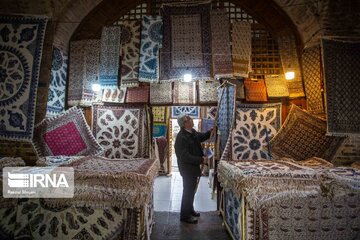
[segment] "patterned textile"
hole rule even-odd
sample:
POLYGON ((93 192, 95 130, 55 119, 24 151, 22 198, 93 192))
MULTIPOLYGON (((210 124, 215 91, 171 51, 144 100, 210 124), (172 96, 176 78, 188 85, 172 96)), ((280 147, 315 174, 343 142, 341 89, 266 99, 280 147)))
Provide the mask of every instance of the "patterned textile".
POLYGON ((156 137, 166 136, 167 130, 167 125, 165 124, 154 124, 153 127, 153 135, 151 136, 158 138, 156 137))
POLYGON ((228 13, 225 9, 215 9, 210 12, 211 30, 212 55, 212 62, 213 72, 214 78, 226 77, 230 77, 233 73, 232 62, 230 38, 230 29, 228 13))
POLYGON ((284 73, 291 71, 295 72, 295 78, 291 80, 287 81, 289 93, 289 97, 292 98, 303 97, 305 96, 303 88, 300 66, 298 59, 296 43, 293 35, 278 36, 278 42, 280 53, 281 61, 284 73))
POLYGON ((12 167, 21 166, 25 166, 25 163, 23 159, 19 157, 13 158, 15 157, 0 157, 0 168, 3 169, 5 167, 12 167))
POLYGON ((352 167, 357 169, 360 170, 360 161, 355 161, 357 162, 352 163, 351 166, 352 167))
POLYGON ((246 79, 244 82, 246 95, 246 100, 249 101, 267 101, 267 93, 265 84, 264 80, 250 80, 246 79))
POLYGON ((167 173, 167 150, 168 146, 167 139, 166 137, 159 137, 155 139, 157 151, 156 155, 157 153, 160 163, 160 167, 159 171, 162 173, 167 173))
POLYGON ((172 102, 172 83, 162 83, 160 84, 150 84, 150 103, 153 104, 171 104, 172 102))
MULTIPOLYGON (((214 127, 214 120, 212 119, 206 119, 206 118, 201 120, 201 132, 206 132, 210 130, 210 129, 214 127)), ((206 142, 214 142, 214 137, 213 137, 210 139, 206 140, 206 142)))
POLYGON ((313 157, 308 159, 300 161, 297 161, 297 164, 299 164, 303 166, 314 168, 330 168, 335 166, 331 163, 321 158, 315 157, 313 157))
POLYGON ((217 127, 220 132, 220 151, 221 153, 224 149, 234 122, 235 120, 235 102, 236 91, 235 86, 231 84, 227 84, 220 88, 218 88, 218 95, 217 100, 218 98, 219 107, 218 111, 217 127))
POLYGON ((43 43, 47 19, 38 17, 12 16, 1 16, 0 19, 0 107, 0 139, 17 140, 28 142, 32 141, 34 127, 36 104, 36 98, 43 43))
POLYGON ((16 141, 4 140, 0 140, 0 156, 16 156, 22 158, 27 164, 28 165, 34 165, 38 158, 33 142, 24 142, 16 141))
POLYGON ((251 72, 251 38, 252 40, 251 31, 251 25, 249 22, 237 21, 232 22, 232 48, 233 66, 234 74, 235 76, 248 77, 249 72, 251 72))
POLYGON ((93 101, 94 93, 92 89, 92 84, 99 83, 98 77, 99 73, 100 40, 82 40, 80 41, 74 41, 70 43, 70 55, 69 76, 68 99, 68 105, 71 106, 91 106, 93 101))
POLYGON ((234 85, 236 85, 236 99, 240 99, 238 100, 244 99, 246 98, 245 94, 244 79, 245 78, 237 78, 235 79, 224 79, 226 80, 234 85))
POLYGON ((254 160, 265 159, 271 159, 271 155, 269 155, 269 149, 267 147, 270 140, 275 136, 281 125, 281 103, 277 103, 275 104, 266 104, 262 105, 248 104, 237 104, 236 109, 236 123, 231 135, 232 135, 232 160, 246 160, 250 159, 254 160))
POLYGON ((350 167, 337 167, 335 168, 331 168, 320 172, 320 178, 323 189, 328 192, 332 196, 339 196, 343 195, 347 193, 360 193, 360 170, 350 167))
POLYGON ((126 87, 119 87, 121 88, 116 88, 112 89, 112 88, 103 89, 102 100, 104 102, 122 103, 124 103, 127 89, 126 87))
POLYGON ((176 104, 196 104, 196 83, 194 82, 187 83, 183 82, 176 82, 174 83, 173 98, 173 103, 176 104))
POLYGON ((200 118, 200 107, 194 106, 172 106, 172 113, 171 117, 174 118, 178 118, 178 117, 183 115, 187 115, 193 118, 200 118))
POLYGON ((308 110, 314 113, 324 113, 324 107, 322 93, 322 82, 321 73, 320 50, 319 45, 308 49, 305 49, 302 58, 302 62, 303 76, 306 95, 308 110))
POLYGON ((163 19, 164 35, 163 42, 163 46, 160 52, 160 80, 176 80, 183 79, 184 74, 190 71, 194 80, 210 78, 211 70, 211 44, 210 21, 210 3, 201 4, 197 3, 186 3, 188 4, 176 5, 163 5, 161 12, 163 19))
POLYGON ((141 21, 135 20, 125 20, 121 26, 121 82, 121 86, 131 87, 138 86, 139 59, 140 55, 140 35, 141 21))
POLYGON ((333 135, 360 134, 360 97, 359 99, 360 85, 358 79, 360 75, 360 70, 359 66, 360 62, 360 43, 347 43, 338 41, 322 39, 322 48, 324 71, 326 95, 326 106, 328 123, 327 128, 328 133, 333 135))
POLYGON ((274 76, 275 75, 266 75, 265 77, 265 81, 267 92, 269 98, 284 97, 289 97, 289 92, 288 87, 285 78, 286 77, 282 74, 274 76))
POLYGON ((225 190, 224 193, 224 200, 225 218, 225 222, 228 226, 230 230, 233 239, 241 239, 241 224, 240 226, 241 220, 241 200, 240 198, 235 196, 233 192, 230 190, 225 190))
POLYGON ((132 88, 127 88, 126 101, 128 103, 148 103, 149 101, 149 91, 150 87, 146 85, 143 85, 145 86, 141 86, 132 88))
POLYGON ((217 107, 218 106, 206 106, 204 107, 205 109, 204 118, 209 119, 213 119, 214 121, 216 117, 217 107))
POLYGON ((39 156, 51 156, 64 155, 68 156, 91 155, 97 155, 102 153, 103 149, 94 138, 82 112, 82 110, 74 107, 59 115, 48 119, 45 119, 37 125, 36 125, 34 133, 34 143, 39 156))
POLYGON ((304 160, 315 156, 331 161, 345 138, 326 136, 326 122, 323 120, 313 116, 294 105, 292 105, 286 120, 276 136, 270 142, 272 153, 275 157, 289 157, 295 160, 304 160))
POLYGON ((36 163, 37 166, 54 166, 65 165, 70 163, 81 158, 83 158, 83 156, 68 156, 61 155, 57 156, 54 156, 40 157, 36 163))
POLYGON ((142 20, 141 41, 140 53, 139 76, 139 81, 148 82, 154 82, 158 81, 159 77, 159 67, 158 65, 159 47, 161 47, 162 41, 162 20, 161 16, 149 16, 145 15, 142 20))
POLYGON ((98 142, 105 150, 104 156, 110 158, 124 158, 129 159, 137 157, 143 157, 147 155, 145 147, 145 144, 148 138, 145 129, 147 125, 144 108, 127 107, 119 106, 109 106, 93 105, 92 121, 93 125, 92 127, 93 133, 98 142))
POLYGON ((152 109, 153 118, 153 122, 158 122, 165 123, 167 119, 167 107, 163 106, 153 106, 152 109))
POLYGON ((119 59, 120 45, 121 27, 119 26, 111 26, 107 27, 103 27, 102 31, 101 40, 100 62, 99 73, 99 82, 102 87, 108 87, 106 86, 117 87, 118 85, 119 59))
POLYGON ((59 114, 64 111, 65 103, 65 96, 67 76, 68 58, 60 49, 54 46, 53 51, 52 59, 51 78, 49 86, 47 109, 46 115, 47 117, 59 114))
POLYGON ((212 103, 217 102, 217 89, 220 85, 220 83, 216 81, 212 82, 204 81, 199 81, 199 103, 212 103))

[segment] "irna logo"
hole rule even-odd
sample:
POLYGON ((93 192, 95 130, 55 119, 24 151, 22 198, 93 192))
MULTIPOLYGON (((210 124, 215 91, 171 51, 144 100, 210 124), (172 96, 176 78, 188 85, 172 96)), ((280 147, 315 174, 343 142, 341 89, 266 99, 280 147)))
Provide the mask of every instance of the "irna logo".
POLYGON ((63 187, 69 187, 69 185, 66 179, 65 174, 33 174, 13 173, 8 172, 8 186, 11 187, 18 188, 22 188, 31 187, 29 188, 38 187, 63 187))

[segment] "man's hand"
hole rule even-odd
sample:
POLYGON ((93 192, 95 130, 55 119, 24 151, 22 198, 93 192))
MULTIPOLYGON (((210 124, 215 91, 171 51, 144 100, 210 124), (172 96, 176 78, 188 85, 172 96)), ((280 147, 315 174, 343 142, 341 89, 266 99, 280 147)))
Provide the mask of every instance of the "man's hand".
POLYGON ((203 160, 202 164, 207 165, 208 165, 209 161, 208 157, 203 156, 203 160))

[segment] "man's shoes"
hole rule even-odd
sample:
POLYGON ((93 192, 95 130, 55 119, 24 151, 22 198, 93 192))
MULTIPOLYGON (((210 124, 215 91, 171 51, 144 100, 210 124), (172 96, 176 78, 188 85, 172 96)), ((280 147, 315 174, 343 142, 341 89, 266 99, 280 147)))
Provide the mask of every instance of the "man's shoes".
POLYGON ((196 217, 200 217, 200 212, 193 211, 192 214, 192 216, 196 217))
POLYGON ((198 222, 197 218, 196 218, 192 216, 191 216, 187 218, 181 218, 180 221, 183 222, 191 224, 197 224, 198 222))

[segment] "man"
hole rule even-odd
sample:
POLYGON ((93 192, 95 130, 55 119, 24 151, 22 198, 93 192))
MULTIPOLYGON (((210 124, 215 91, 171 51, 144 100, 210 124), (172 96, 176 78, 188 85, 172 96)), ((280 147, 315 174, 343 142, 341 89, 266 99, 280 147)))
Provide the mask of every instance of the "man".
POLYGON ((194 125, 192 118, 190 116, 184 115, 177 119, 179 125, 181 129, 176 138, 175 145, 175 151, 177 158, 179 170, 183 180, 183 191, 180 216, 180 221, 193 224, 196 224, 198 221, 196 217, 200 217, 200 213, 195 211, 193 205, 194 198, 197 185, 197 180, 201 175, 200 164, 208 164, 208 158, 204 156, 201 143, 209 138, 212 130, 205 133, 200 133, 193 129, 194 125))

